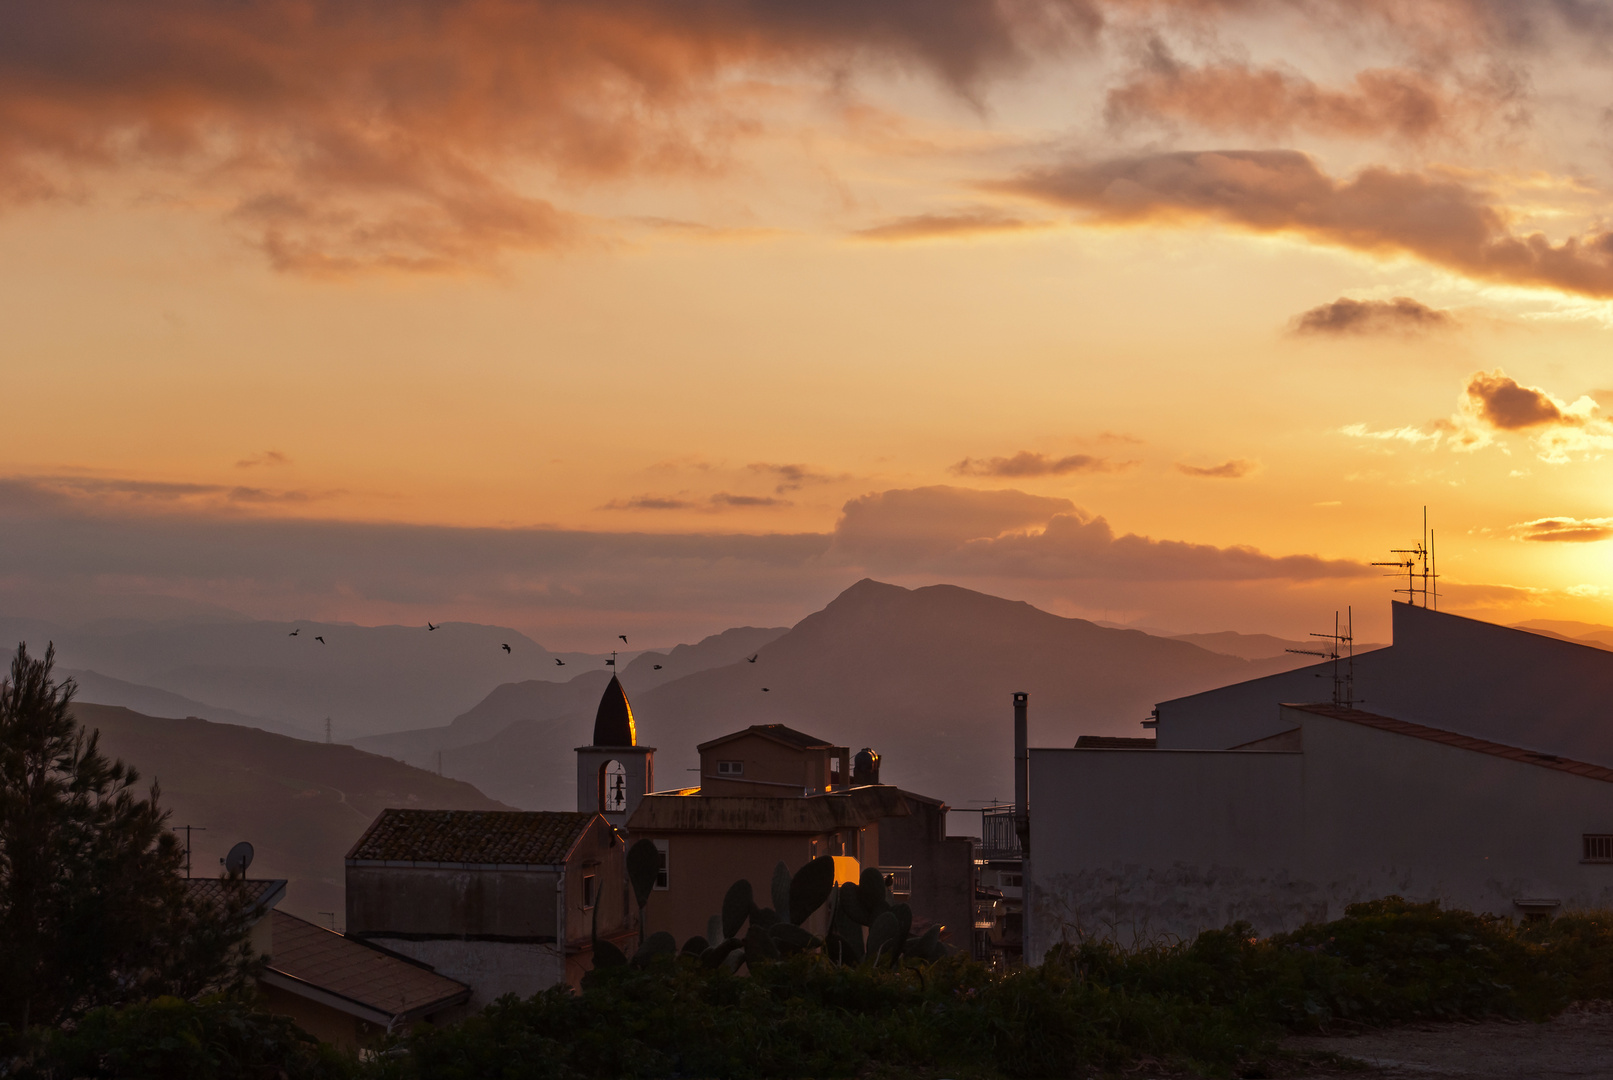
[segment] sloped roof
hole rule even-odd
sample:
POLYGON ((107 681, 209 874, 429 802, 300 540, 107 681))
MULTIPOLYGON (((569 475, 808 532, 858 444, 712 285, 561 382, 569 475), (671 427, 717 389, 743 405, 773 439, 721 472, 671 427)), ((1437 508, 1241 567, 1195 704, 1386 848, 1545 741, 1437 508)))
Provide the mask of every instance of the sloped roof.
POLYGON ((529 865, 555 865, 562 864, 598 814, 574 812, 464 811, 391 809, 383 810, 346 856, 349 861, 365 861, 529 865))
POLYGON ((266 981, 294 993, 320 1001, 366 1019, 377 1019, 367 1013, 379 1014, 383 1023, 393 1018, 412 1018, 427 1015, 469 999, 471 988, 428 968, 277 910, 272 913, 272 949, 266 981))
POLYGON ((231 898, 233 890, 239 887, 246 908, 254 918, 261 918, 265 911, 274 907, 284 896, 287 885, 287 879, 247 879, 236 882, 228 882, 220 878, 192 878, 185 881, 190 895, 206 905, 222 909, 231 898))
POLYGON ((753 725, 741 731, 728 734, 698 745, 697 752, 749 735, 757 735, 771 739, 796 749, 836 749, 835 744, 796 730, 782 724, 768 724, 764 725, 753 725))
POLYGON ((1283 707, 1467 750, 1552 769, 1595 780, 1613 782, 1613 769, 1584 762, 1504 744, 1353 709, 1327 704, 1285 704, 1283 707))
POLYGON ((596 747, 636 747, 636 726, 630 705, 618 678, 613 674, 602 695, 596 714, 592 745, 596 747))

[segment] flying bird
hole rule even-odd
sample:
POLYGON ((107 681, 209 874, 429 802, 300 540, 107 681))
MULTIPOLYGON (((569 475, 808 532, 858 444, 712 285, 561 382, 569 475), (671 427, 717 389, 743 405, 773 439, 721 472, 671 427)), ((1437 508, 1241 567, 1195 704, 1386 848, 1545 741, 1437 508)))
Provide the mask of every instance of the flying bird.
POLYGON ((654 670, 662 670, 662 664, 656 664, 652 666, 654 670))
POLYGON ((565 666, 565 661, 559 658, 555 658, 554 661, 557 666, 565 666))
POLYGON ((753 663, 753 664, 757 661, 759 654, 754 654, 746 659, 748 663, 753 663))
POLYGON ((320 635, 316 635, 314 639, 322 644, 325 644, 325 639, 320 635))
POLYGON ((428 631, 433 631, 439 627, 431 623, 430 623, 428 619, 428 631))
POLYGON ((512 652, 510 644, 505 643, 500 646, 507 653, 512 652))
POLYGON ((290 636, 297 636, 300 632, 300 627, 287 634, 290 636))
POLYGON ((625 645, 629 641, 626 635, 618 635, 619 639, 623 641, 625 645))
POLYGON ((770 692, 770 688, 766 687, 762 687, 762 692, 770 692))

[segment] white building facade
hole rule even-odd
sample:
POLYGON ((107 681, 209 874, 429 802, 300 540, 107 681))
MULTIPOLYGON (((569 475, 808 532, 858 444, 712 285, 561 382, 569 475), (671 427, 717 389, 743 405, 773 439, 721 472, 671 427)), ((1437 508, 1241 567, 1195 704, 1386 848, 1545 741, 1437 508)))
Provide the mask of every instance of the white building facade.
POLYGON ((1245 919, 1262 935, 1342 916, 1346 905, 1391 894, 1516 917, 1613 904, 1613 768, 1613 653, 1397 604, 1395 645, 1357 659, 1358 691, 1370 698, 1372 713, 1329 705, 1284 705, 1301 691, 1331 690, 1312 667, 1161 704, 1154 749, 1031 749, 1028 768, 1032 851, 1026 865, 1028 962, 1038 962, 1054 943, 1094 936, 1128 943, 1178 938, 1245 919))

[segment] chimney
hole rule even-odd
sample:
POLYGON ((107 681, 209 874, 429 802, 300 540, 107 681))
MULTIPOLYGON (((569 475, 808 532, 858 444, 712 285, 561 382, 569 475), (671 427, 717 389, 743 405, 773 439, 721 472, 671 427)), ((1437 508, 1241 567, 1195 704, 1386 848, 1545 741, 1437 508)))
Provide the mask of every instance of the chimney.
POLYGON ((1028 857, 1030 853, 1030 827, 1028 813, 1028 737, 1027 726, 1028 692, 1015 692, 1013 696, 1014 714, 1014 772, 1015 794, 1015 826, 1020 842, 1022 856, 1028 857))

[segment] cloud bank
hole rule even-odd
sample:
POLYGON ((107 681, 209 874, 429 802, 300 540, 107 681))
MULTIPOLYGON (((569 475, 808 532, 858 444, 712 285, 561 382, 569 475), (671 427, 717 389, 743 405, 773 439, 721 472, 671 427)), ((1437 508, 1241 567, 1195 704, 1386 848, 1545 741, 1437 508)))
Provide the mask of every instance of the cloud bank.
POLYGON ((1029 451, 1021 451, 1012 456, 981 459, 966 458, 948 468, 957 475, 1018 478, 1065 475, 1084 472, 1109 472, 1124 468, 1133 463, 1116 463, 1107 458, 1084 454, 1069 455, 1055 458, 1029 451))
POLYGON ((1151 154, 1093 163, 1079 162, 1029 172, 997 188, 1082 212, 1088 224, 1114 226, 1213 223, 1260 234, 1292 234, 1313 242, 1376 255, 1410 255, 1476 279, 1558 290, 1593 297, 1613 297, 1613 232, 1598 228, 1554 243, 1541 233, 1514 234, 1505 208, 1486 190, 1444 173, 1370 167, 1345 180, 1326 175, 1311 156, 1286 149, 1151 154))

